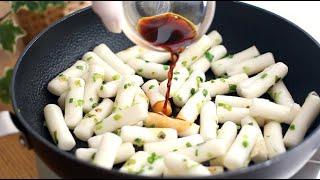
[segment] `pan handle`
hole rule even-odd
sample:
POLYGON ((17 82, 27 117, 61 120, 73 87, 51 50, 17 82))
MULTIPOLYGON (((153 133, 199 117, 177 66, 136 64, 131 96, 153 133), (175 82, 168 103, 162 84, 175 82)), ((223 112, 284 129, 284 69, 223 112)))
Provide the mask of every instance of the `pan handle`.
POLYGON ((19 133, 20 137, 19 138, 20 143, 25 147, 29 149, 32 149, 31 144, 29 140, 29 138, 26 134, 26 131, 19 120, 16 115, 10 112, 6 111, 2 111, 1 113, 0 111, 0 137, 3 136, 19 133))

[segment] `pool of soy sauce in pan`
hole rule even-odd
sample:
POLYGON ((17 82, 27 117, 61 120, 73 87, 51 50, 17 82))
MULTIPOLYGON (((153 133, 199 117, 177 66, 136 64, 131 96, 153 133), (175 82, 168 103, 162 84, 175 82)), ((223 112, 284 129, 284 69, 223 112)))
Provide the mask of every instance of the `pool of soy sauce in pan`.
POLYGON ((142 37, 153 45, 159 47, 163 48, 171 53, 170 66, 168 73, 168 80, 167 87, 166 98, 163 109, 164 114, 166 114, 167 106, 169 99, 171 83, 173 76, 173 71, 175 67, 176 63, 179 58, 179 54, 184 50, 186 46, 190 45, 195 39, 197 32, 194 24, 185 18, 179 15, 172 13, 166 13, 158 15, 149 17, 144 17, 139 19, 137 28, 142 37))

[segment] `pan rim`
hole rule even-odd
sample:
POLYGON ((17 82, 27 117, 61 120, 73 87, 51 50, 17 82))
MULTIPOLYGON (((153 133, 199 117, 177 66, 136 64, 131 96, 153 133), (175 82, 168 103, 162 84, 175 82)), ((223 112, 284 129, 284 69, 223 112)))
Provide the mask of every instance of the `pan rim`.
MULTIPOLYGON (((18 59, 14 68, 13 73, 12 79, 10 87, 10 92, 13 108, 18 120, 23 126, 24 129, 26 130, 27 136, 31 135, 43 144, 48 148, 66 158, 81 164, 83 166, 84 166, 96 169, 100 171, 108 171, 115 175, 130 177, 134 177, 138 178, 141 177, 151 178, 152 177, 123 173, 114 169, 110 170, 95 166, 87 162, 82 161, 78 159, 72 153, 60 150, 57 146, 53 144, 48 140, 44 138, 38 133, 32 129, 32 128, 22 115, 17 104, 16 97, 14 91, 17 72, 20 64, 23 60, 25 56, 36 41, 44 35, 48 31, 57 25, 81 13, 85 13, 91 11, 91 6, 72 13, 62 18, 54 23, 50 25, 37 35, 26 47, 23 52, 18 59)), ((235 175, 239 174, 243 174, 255 171, 271 165, 276 163, 286 158, 291 154, 301 151, 310 140, 315 136, 320 133, 320 125, 319 125, 297 146, 289 150, 285 153, 279 155, 270 160, 261 163, 255 164, 245 168, 241 168, 233 171, 228 171, 218 175, 205 176, 202 178, 224 178, 235 175)), ((311 35, 294 23, 274 13, 269 11, 246 3, 240 2, 231 2, 237 5, 255 9, 261 13, 269 15, 279 19, 285 23, 293 27, 304 34, 308 38, 320 49, 320 45, 311 35)), ((184 176, 179 177, 163 177, 166 178, 178 178, 189 179, 194 177, 184 176)), ((315 144, 315 148, 319 148, 320 142, 317 144, 315 144)))

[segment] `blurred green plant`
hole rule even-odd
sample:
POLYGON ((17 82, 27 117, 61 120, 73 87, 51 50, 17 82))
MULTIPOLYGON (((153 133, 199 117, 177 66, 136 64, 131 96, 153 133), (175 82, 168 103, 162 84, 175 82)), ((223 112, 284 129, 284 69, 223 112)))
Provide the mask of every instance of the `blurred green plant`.
POLYGON ((0 19, 0 49, 11 52, 14 52, 17 40, 25 34, 22 28, 15 24, 12 19, 8 19, 7 17, 13 13, 15 13, 19 11, 19 10, 23 8, 33 12, 40 13, 44 13, 47 9, 49 7, 64 7, 66 2, 62 1, 11 1, 11 11, 6 14, 5 16, 0 19))
POLYGON ((48 7, 61 7, 65 6, 65 2, 63 1, 11 1, 11 6, 13 11, 16 12, 22 8, 25 8, 33 12, 43 13, 43 12, 47 10, 48 7))
POLYGON ((11 19, 7 19, 0 23, 0 47, 5 50, 12 52, 14 52, 16 44, 17 39, 18 39, 24 35, 24 31, 18 26, 14 24, 14 23, 11 19))
POLYGON ((11 79, 12 79, 13 69, 11 68, 7 68, 3 76, 1 77, 0 78, 0 99, 3 103, 8 104, 12 103, 11 102, 10 97, 10 89, 9 91, 10 87, 11 79))

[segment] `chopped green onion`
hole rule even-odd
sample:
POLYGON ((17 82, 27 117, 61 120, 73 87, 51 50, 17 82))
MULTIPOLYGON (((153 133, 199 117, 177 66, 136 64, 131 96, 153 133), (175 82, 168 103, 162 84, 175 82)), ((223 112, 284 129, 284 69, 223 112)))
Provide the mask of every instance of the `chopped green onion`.
POLYGON ((184 67, 187 67, 187 61, 183 61, 182 64, 184 67))
POLYGON ((244 73, 249 74, 250 70, 249 67, 245 66, 242 68, 244 73))
POLYGON ((83 106, 84 102, 84 100, 80 99, 76 101, 76 107, 80 107, 83 106))
POLYGON ((149 89, 153 89, 155 86, 156 85, 151 85, 150 84, 149 89))
POLYGON ((289 128, 291 131, 294 131, 296 128, 295 124, 291 124, 289 128))
POLYGON ((116 80, 120 79, 120 75, 119 74, 112 76, 113 81, 114 80, 116 80))
POLYGON ((238 85, 233 84, 229 84, 229 92, 231 93, 236 92, 237 86, 238 85))
POLYGON ((113 117, 114 120, 117 121, 121 119, 123 117, 119 114, 115 114, 113 117))
POLYGON ((69 101, 69 103, 72 103, 74 99, 72 98, 70 98, 69 101))
POLYGON ((202 93, 204 97, 205 95, 205 98, 208 94, 208 90, 207 89, 203 89, 202 93))
POLYGON ((55 144, 58 144, 57 131, 54 131, 53 136, 53 140, 55 144))
POLYGON ((134 140, 134 144, 140 147, 144 145, 144 141, 142 139, 138 138, 137 138, 134 140))
POLYGON ((192 97, 196 92, 195 88, 192 88, 190 92, 191 94, 192 97))
POLYGON ((245 139, 242 143, 242 145, 245 149, 246 148, 249 146, 249 142, 246 140, 245 139))
POLYGON ((161 156, 157 156, 156 153, 153 152, 147 159, 147 160, 149 164, 153 164, 154 162, 160 158, 161 158, 161 156))
POLYGON ((186 145, 186 147, 192 147, 192 144, 189 142, 187 142, 186 145))
POLYGON ((127 160, 125 164, 124 165, 124 166, 128 166, 132 165, 136 163, 136 160, 134 159, 131 159, 127 160))
POLYGON ((205 54, 206 59, 211 63, 214 57, 209 51, 206 51, 205 54))
POLYGON ((104 78, 103 74, 95 73, 93 75, 93 81, 95 82, 99 79, 103 80, 104 78))
POLYGON ((232 109, 232 106, 228 104, 222 103, 218 103, 218 106, 222 107, 229 111, 233 110, 232 109))
POLYGON ((138 69, 137 71, 138 73, 142 73, 143 71, 143 69, 138 69))
POLYGON ((169 66, 167 65, 163 65, 163 69, 166 70, 170 69, 169 68, 169 66))
POLYGON ((83 70, 83 66, 76 66, 77 69, 82 70, 83 70))
POLYGON ((275 83, 279 82, 281 79, 282 78, 276 75, 275 78, 275 83))
POLYGON ((162 131, 160 131, 157 136, 159 139, 165 139, 166 138, 166 134, 162 131))
POLYGON ((263 74, 262 74, 260 78, 263 79, 267 77, 268 75, 269 74, 265 73, 263 74))

